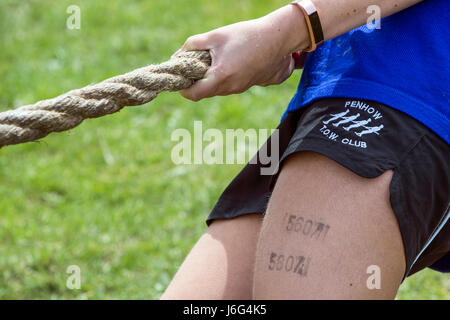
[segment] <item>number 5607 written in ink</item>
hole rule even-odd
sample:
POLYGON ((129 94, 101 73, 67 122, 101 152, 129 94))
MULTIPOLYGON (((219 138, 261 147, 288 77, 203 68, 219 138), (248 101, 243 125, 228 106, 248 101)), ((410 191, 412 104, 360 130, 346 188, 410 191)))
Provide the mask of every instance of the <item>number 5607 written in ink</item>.
POLYGON ((306 276, 307 274, 311 258, 302 256, 295 256, 289 255, 287 256, 273 252, 271 252, 268 267, 269 271, 277 271, 292 272, 302 276, 306 276))

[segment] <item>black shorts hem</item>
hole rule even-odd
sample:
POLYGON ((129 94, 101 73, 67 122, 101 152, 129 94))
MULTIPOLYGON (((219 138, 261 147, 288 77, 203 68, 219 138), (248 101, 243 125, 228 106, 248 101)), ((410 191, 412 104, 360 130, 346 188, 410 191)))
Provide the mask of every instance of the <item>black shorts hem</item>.
POLYGON ((308 151, 320 154, 332 160, 363 178, 375 178, 390 170, 394 170, 389 188, 391 205, 400 230, 404 247, 406 262, 405 277, 433 264, 435 257, 441 257, 450 251, 448 225, 445 226, 435 240, 433 234, 448 209, 450 193, 450 169, 447 161, 450 157, 448 144, 420 123, 401 112, 375 102, 365 101, 361 103, 369 104, 382 113, 381 122, 374 118, 364 128, 369 131, 383 129, 380 133, 362 135, 362 131, 352 132, 348 117, 367 119, 360 116, 364 112, 351 110, 344 112, 347 108, 346 99, 336 98, 316 101, 309 107, 289 114, 280 125, 280 164, 277 172, 271 176, 260 176, 261 164, 248 164, 230 184, 224 192, 206 220, 208 226, 214 219, 229 219, 252 213, 265 213, 271 194, 279 173, 286 158, 297 152, 308 151), (341 139, 361 139, 365 145, 346 145, 343 140, 333 140, 319 129, 323 123, 328 123, 340 113, 346 115, 346 130, 342 130, 343 125, 331 122, 328 127, 341 135, 341 139), (430 246, 429 239, 433 240, 430 246))

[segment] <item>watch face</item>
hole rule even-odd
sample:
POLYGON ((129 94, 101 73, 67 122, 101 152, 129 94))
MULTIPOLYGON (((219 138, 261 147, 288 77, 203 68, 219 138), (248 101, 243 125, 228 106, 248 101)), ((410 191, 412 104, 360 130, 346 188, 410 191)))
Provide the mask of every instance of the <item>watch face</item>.
POLYGON ((298 1, 297 3, 302 6, 308 16, 312 15, 314 13, 318 11, 312 2, 313 1, 307 0, 300 0, 302 1, 298 1))

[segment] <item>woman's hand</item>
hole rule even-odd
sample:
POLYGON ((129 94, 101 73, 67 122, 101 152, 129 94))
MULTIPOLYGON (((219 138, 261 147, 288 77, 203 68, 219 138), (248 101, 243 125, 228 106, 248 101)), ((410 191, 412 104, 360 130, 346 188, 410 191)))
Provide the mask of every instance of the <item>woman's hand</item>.
MULTIPOLYGON (((180 92, 184 97, 196 101, 208 97, 240 93, 255 85, 265 86, 280 83, 290 76, 294 68, 294 62, 291 56, 292 52, 303 50, 309 46, 309 36, 304 16, 300 9, 291 5, 287 5, 259 19, 237 23, 189 38, 180 50, 210 50, 212 57, 212 65, 205 75, 204 79, 198 81, 192 87, 180 92)), ((370 5, 377 4, 381 9, 381 17, 385 17, 405 9, 424 0, 398 0, 394 1, 384 0, 312 0, 318 11, 326 41, 367 23, 367 9, 370 5)))
POLYGON ((278 10, 271 14, 259 19, 241 22, 227 26, 202 34, 190 37, 179 51, 187 50, 210 50, 212 58, 212 64, 202 80, 197 81, 191 88, 179 92, 186 98, 194 101, 213 96, 234 94, 243 92, 255 85, 264 86, 281 83, 289 77, 294 69, 294 60, 291 54, 305 41, 301 38, 306 38, 306 28, 302 33, 302 25, 303 17, 292 5, 278 10))

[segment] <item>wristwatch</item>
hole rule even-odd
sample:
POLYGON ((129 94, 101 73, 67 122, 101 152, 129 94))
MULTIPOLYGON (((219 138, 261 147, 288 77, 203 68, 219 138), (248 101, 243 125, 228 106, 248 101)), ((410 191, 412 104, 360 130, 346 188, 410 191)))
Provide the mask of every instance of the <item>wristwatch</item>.
POLYGON ((311 0, 298 0, 300 1, 295 1, 290 4, 300 8, 304 15, 305 19, 308 29, 311 42, 310 47, 302 51, 311 52, 315 50, 324 40, 324 36, 323 31, 318 12, 315 6, 311 0))

